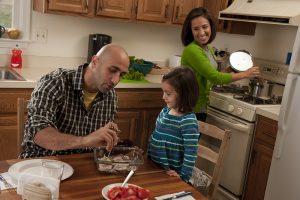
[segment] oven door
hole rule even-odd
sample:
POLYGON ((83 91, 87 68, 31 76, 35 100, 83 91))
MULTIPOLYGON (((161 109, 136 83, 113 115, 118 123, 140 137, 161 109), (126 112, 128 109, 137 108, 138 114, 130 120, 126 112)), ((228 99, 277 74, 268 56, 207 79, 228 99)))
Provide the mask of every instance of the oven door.
POLYGON ((208 111, 207 122, 211 124, 215 125, 223 129, 227 129, 231 131, 231 135, 228 149, 225 155, 225 161, 220 182, 220 185, 232 193, 236 196, 241 196, 243 191, 244 184, 246 175, 247 166, 249 158, 249 154, 253 137, 254 123, 248 122, 228 114, 222 111, 217 110, 209 106, 208 111))

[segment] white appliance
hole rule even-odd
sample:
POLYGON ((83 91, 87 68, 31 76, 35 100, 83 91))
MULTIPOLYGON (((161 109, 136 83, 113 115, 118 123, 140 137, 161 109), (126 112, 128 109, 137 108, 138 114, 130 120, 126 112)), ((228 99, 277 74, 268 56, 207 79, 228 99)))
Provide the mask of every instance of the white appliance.
POLYGON ((300 183, 300 144, 299 146, 300 138, 300 62, 300 27, 298 27, 293 49, 291 62, 289 67, 287 79, 285 86, 282 103, 279 116, 278 131, 268 180, 265 195, 265 200, 280 200, 284 199, 291 200, 300 200, 300 191, 299 187, 300 183))
MULTIPOLYGON (((219 91, 217 90, 211 91, 209 96, 210 104, 208 111, 207 122, 214 124, 222 128, 231 130, 231 137, 228 150, 226 154, 225 161, 217 196, 218 200, 242 200, 246 180, 249 158, 252 146, 254 129, 256 116, 256 109, 259 107, 280 107, 279 103, 268 100, 264 102, 257 99, 247 98, 242 95, 240 99, 240 94, 239 87, 233 88, 229 85, 227 90, 227 86, 223 86, 220 88, 225 88, 225 91, 219 91)), ((285 83, 285 80, 288 66, 263 60, 254 60, 261 68, 262 75, 265 79, 279 83, 285 83)), ((278 96, 282 96, 283 90, 283 85, 279 85, 279 88, 275 89, 278 96)))
POLYGON ((275 24, 286 25, 291 25, 296 26, 300 24, 300 0, 234 0, 232 4, 227 8, 219 13, 219 19, 242 21, 261 23, 275 24))
POLYGON ((172 55, 169 59, 169 67, 172 67, 170 68, 175 67, 182 65, 181 64, 181 56, 179 55, 172 55))

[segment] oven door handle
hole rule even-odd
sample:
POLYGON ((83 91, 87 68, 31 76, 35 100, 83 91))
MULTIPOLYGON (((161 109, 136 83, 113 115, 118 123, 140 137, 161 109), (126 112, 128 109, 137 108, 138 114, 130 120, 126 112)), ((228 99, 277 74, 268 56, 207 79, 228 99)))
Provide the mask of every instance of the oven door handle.
POLYGON ((227 126, 236 130, 245 131, 247 132, 249 130, 249 126, 248 126, 245 124, 240 123, 240 122, 233 119, 231 119, 231 122, 222 118, 218 116, 216 116, 209 114, 211 118, 212 118, 218 122, 225 124, 227 126), (235 123, 232 123, 233 122, 235 123))

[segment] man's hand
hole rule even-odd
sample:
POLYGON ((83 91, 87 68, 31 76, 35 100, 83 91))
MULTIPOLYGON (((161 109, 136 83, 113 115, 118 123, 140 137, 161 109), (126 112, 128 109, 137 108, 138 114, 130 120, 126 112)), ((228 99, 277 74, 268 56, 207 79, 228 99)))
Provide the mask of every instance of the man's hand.
POLYGON ((84 146, 93 147, 105 146, 106 144, 106 149, 109 151, 116 145, 119 139, 118 136, 118 132, 120 132, 118 128, 117 124, 113 123, 114 122, 109 122, 104 126, 88 135, 83 138, 83 140, 84 146))

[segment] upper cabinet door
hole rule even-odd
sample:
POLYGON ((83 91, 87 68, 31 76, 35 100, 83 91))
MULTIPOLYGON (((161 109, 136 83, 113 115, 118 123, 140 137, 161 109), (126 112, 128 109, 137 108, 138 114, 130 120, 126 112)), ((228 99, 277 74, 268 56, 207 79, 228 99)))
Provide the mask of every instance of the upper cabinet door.
POLYGON ((159 22, 164 23, 170 21, 172 9, 172 5, 170 1, 171 0, 139 0, 138 3, 137 14, 136 19, 139 20, 155 22, 159 22))
POLYGON ((96 15, 100 16, 113 17, 127 19, 131 19, 132 17, 132 13, 134 0, 97 0, 97 4, 96 15))
POLYGON ((49 10, 58 11, 62 11, 71 12, 75 13, 88 14, 89 10, 89 6, 90 0, 71 0, 73 1, 67 0, 48 0, 49 3, 48 8, 49 10))
POLYGON ((183 24, 186 17, 190 11, 194 8, 198 7, 203 6, 203 0, 175 0, 174 10, 172 18, 172 23, 177 24, 183 24))

